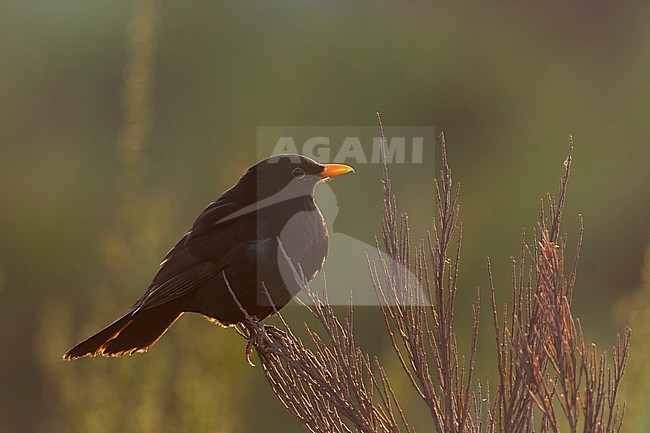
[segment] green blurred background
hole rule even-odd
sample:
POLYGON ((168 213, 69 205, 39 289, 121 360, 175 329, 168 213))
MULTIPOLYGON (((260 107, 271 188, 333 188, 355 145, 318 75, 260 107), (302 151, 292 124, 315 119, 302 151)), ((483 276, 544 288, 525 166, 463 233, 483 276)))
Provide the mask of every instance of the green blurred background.
MULTIPOLYGON (((574 306, 589 339, 608 349, 625 323, 634 326, 633 349, 624 397, 630 402, 624 432, 650 430, 649 328, 650 280, 646 252, 648 242, 650 133, 650 3, 545 2, 511 5, 495 3, 263 1, 111 2, 8 0, 0 2, 0 409, 0 432, 301 432, 301 426, 285 412, 267 387, 261 369, 248 366, 243 355, 244 341, 231 330, 223 330, 198 317, 185 316, 149 353, 120 359, 96 359, 65 363, 60 356, 73 344, 121 314, 145 288, 165 252, 180 237, 203 206, 232 184, 256 156, 256 127, 264 125, 374 125, 377 110, 388 125, 433 125, 446 134, 455 179, 462 182, 461 213, 464 235, 457 321, 461 342, 467 341, 469 308, 476 286, 486 287, 485 256, 491 256, 501 301, 508 300, 510 256, 517 254, 520 228, 534 226, 542 196, 557 189, 570 133, 576 140, 575 160, 563 227, 574 246, 578 213, 584 214, 586 233, 574 306)), ((340 211, 333 230, 370 242, 379 229, 381 191, 376 166, 359 169, 356 177, 332 183, 340 211)), ((422 237, 431 222, 434 166, 428 168, 398 167, 392 173, 400 208, 410 213, 414 237, 422 237)), ((360 308, 356 331, 362 344, 392 363, 384 339, 365 330, 381 326, 377 310, 360 308)), ((489 380, 494 373, 489 312, 484 308, 478 375, 489 380)), ((299 327, 304 313, 297 307, 287 309, 287 320, 299 327)), ((412 413, 419 423, 426 420, 416 401, 412 413)))

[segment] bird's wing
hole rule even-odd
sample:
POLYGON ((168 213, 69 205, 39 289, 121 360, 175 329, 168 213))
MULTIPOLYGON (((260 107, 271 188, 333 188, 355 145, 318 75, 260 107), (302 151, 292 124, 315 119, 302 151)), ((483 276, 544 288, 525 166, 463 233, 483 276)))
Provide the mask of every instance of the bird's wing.
POLYGON ((160 269, 146 293, 134 304, 133 310, 143 310, 156 307, 185 295, 209 280, 218 276, 231 261, 233 257, 239 256, 241 252, 249 248, 251 242, 236 243, 224 256, 211 260, 203 261, 194 259, 189 254, 186 249, 169 257, 160 269), (194 262, 187 267, 184 265, 189 261, 194 262), (168 270, 179 267, 180 271, 168 270))
POLYGON ((208 205, 197 217, 187 235, 190 238, 196 238, 211 233, 216 229, 226 226, 237 220, 238 212, 243 206, 226 199, 223 196, 208 205))
POLYGON ((148 289, 132 306, 131 311, 147 309, 155 307, 178 298, 190 292, 206 281, 218 275, 234 256, 249 247, 249 243, 255 240, 256 234, 255 225, 247 224, 247 218, 235 218, 227 219, 237 207, 230 203, 221 203, 218 199, 203 210, 188 233, 168 252, 148 289))

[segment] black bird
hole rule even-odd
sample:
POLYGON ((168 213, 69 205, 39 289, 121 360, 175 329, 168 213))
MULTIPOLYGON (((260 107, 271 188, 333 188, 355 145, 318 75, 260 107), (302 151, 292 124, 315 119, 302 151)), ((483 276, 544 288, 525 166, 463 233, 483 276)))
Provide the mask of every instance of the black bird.
POLYGON ((236 184, 207 206, 199 215, 190 229, 166 255, 147 290, 124 315, 102 330, 72 348, 64 356, 64 360, 96 355, 115 356, 147 351, 184 312, 196 312, 224 326, 240 323, 248 316, 261 320, 287 304, 300 289, 296 279, 296 271, 311 280, 322 267, 328 251, 328 233, 326 225, 313 197, 315 184, 354 170, 345 164, 321 164, 304 156, 289 154, 267 158, 250 167, 236 184))

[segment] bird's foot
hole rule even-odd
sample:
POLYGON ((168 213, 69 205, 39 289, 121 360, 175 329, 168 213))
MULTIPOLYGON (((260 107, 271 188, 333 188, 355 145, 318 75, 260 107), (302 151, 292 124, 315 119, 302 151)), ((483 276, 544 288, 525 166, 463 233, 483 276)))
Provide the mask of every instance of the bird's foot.
POLYGON ((252 366, 256 366, 250 359, 254 348, 263 352, 269 347, 268 344, 276 340, 283 340, 288 339, 287 332, 272 325, 268 325, 262 324, 256 317, 250 317, 241 323, 240 334, 248 339, 245 348, 245 354, 248 364, 252 366))
POLYGON ((255 347, 255 343, 259 336, 259 329, 261 325, 255 317, 250 317, 242 324, 247 331, 248 335, 247 343, 245 347, 245 354, 248 364, 254 367, 255 365, 250 359, 253 352, 253 348, 255 347))
POLYGON ((266 333, 273 338, 280 340, 286 339, 287 333, 287 332, 275 326, 271 325, 263 325, 266 333))
POLYGON ((245 352, 246 357, 247 361, 250 366, 255 367, 255 364, 250 360, 253 350, 254 344, 254 340, 256 337, 251 333, 246 345, 245 352))

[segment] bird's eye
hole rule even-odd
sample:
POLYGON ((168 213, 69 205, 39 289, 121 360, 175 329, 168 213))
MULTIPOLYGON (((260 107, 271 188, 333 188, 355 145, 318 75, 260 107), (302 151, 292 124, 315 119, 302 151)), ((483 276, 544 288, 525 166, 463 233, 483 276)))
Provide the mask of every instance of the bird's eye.
POLYGON ((301 168, 294 168, 292 172, 292 176, 295 178, 300 179, 304 177, 305 175, 305 171, 301 168))

